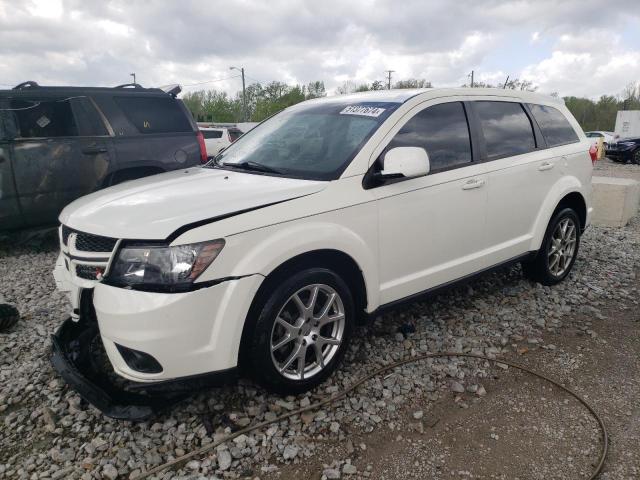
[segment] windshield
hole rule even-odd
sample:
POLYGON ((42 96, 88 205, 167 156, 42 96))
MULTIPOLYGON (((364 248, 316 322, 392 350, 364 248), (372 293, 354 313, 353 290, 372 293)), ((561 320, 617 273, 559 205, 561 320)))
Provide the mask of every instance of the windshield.
POLYGON ((216 157, 215 162, 207 165, 211 167, 241 168, 251 172, 317 180, 332 180, 338 178, 362 146, 388 116, 400 104, 387 102, 336 103, 328 102, 300 105, 283 111, 264 122, 248 132, 216 157))

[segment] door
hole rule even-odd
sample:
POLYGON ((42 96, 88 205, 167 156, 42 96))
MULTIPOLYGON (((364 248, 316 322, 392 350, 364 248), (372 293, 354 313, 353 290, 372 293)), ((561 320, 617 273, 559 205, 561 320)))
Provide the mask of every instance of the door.
POLYGON ((21 96, 11 99, 11 105, 17 126, 17 134, 12 147, 13 164, 16 187, 22 212, 27 226, 31 226, 56 223, 60 211, 70 202, 101 187, 109 169, 112 157, 110 139, 106 127, 89 98, 81 97, 39 98, 21 96))
POLYGON ((7 99, 0 99, 0 231, 16 228, 21 226, 22 222, 22 218, 17 198, 10 154, 10 140, 13 135, 13 124, 7 99))
POLYGON ((508 101, 477 101, 472 103, 478 118, 481 142, 483 143, 488 177, 487 235, 493 263, 500 263, 529 252, 534 226, 538 214, 550 189, 559 176, 558 158, 554 157, 552 149, 547 149, 541 136, 535 134, 535 125, 523 105, 514 100, 508 101))
MULTIPOLYGON (((389 303, 462 277, 483 268, 482 252, 485 247, 485 220, 487 193, 484 166, 475 161, 465 106, 461 100, 418 107, 408 114, 404 125, 395 127, 387 138, 390 140, 382 152, 397 146, 413 146, 425 148, 430 158, 431 173, 424 177, 398 181, 372 188, 372 192, 377 200, 379 220, 379 247, 381 304, 389 303)), ((375 164, 373 168, 383 168, 375 164)))

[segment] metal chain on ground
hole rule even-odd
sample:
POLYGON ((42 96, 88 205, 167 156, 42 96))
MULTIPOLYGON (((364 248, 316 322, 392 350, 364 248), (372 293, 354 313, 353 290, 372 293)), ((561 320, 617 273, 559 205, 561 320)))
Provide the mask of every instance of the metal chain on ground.
POLYGON ((528 368, 503 359, 491 358, 482 355, 466 353, 446 352, 439 353, 428 353, 404 359, 380 368, 361 378, 345 389, 324 400, 317 402, 306 407, 291 411, 281 415, 270 421, 263 421, 254 425, 241 429, 216 442, 213 442, 151 469, 137 476, 134 480, 142 480, 173 466, 199 456, 239 436, 285 420, 308 411, 314 410, 341 400, 369 380, 388 371, 404 365, 432 358, 455 357, 473 358, 507 365, 530 374, 548 382, 568 393, 580 402, 596 420, 602 433, 602 451, 595 469, 587 480, 593 480, 599 475, 603 467, 608 451, 608 434, 604 422, 591 405, 573 390, 546 376, 528 368))

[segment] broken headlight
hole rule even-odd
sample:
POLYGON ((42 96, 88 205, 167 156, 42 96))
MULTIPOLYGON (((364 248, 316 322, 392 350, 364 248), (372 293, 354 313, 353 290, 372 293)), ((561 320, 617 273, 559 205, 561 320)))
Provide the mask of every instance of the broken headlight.
POLYGON ((194 281, 216 258, 224 246, 224 240, 220 239, 212 241, 185 245, 172 246, 160 245, 136 245, 126 246, 120 249, 106 279, 106 283, 119 286, 154 290, 181 289, 190 287, 194 281))

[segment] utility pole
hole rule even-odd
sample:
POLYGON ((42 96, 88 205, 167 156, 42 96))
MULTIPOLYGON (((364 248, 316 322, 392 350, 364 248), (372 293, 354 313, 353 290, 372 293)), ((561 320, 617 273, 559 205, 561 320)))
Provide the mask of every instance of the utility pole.
POLYGON ((247 110, 246 97, 245 80, 245 76, 244 67, 240 67, 240 68, 231 66, 229 70, 238 70, 241 72, 242 82, 242 91, 243 113, 243 121, 246 122, 247 120, 247 110))
POLYGON ((470 74, 471 80, 471 85, 470 85, 472 89, 474 86, 474 70, 472 70, 470 74))
POLYGON ((388 88, 390 91, 391 87, 391 79, 392 73, 396 72, 393 70, 387 70, 386 72, 388 75, 388 88))
POLYGON ((129 75, 133 77, 133 82, 135 85, 136 81, 136 76, 135 72, 133 73, 132 73, 129 75))
POLYGON ((506 78, 505 83, 504 81, 503 89, 506 89, 507 84, 509 80, 509 74, 506 78))

